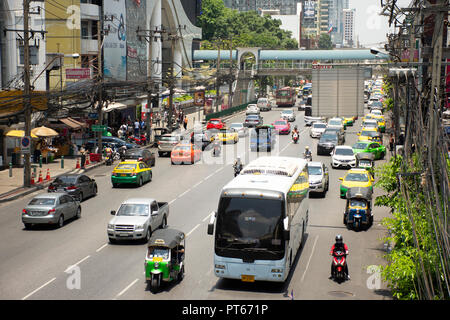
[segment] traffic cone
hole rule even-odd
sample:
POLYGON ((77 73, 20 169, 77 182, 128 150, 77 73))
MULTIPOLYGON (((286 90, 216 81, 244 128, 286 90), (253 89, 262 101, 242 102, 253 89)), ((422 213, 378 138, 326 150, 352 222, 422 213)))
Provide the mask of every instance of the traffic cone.
POLYGON ((38 183, 42 183, 43 182, 42 173, 40 169, 39 174, 38 183))
POLYGON ((76 169, 80 169, 81 167, 79 162, 79 158, 78 160, 77 158, 76 169))
POLYGON ((51 180, 50 176, 49 167, 47 170, 46 178, 45 179, 46 181, 50 181, 51 180))
POLYGON ((89 158, 89 154, 88 156, 87 154, 85 162, 85 166, 90 164, 89 158))
POLYGON ((33 171, 31 174, 31 179, 30 184, 33 185, 35 184, 35 180, 34 173, 33 171))

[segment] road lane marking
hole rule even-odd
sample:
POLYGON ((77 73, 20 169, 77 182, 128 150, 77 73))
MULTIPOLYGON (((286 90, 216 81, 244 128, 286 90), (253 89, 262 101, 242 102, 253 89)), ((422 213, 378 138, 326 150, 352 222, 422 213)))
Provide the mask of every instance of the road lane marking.
POLYGON ((301 279, 301 282, 303 282, 305 276, 309 266, 311 260, 313 255, 316 244, 319 237, 319 235, 317 235, 312 248, 311 254, 308 260, 307 264, 305 268, 305 270, 301 279))
POLYGON ((105 244, 101 246, 101 247, 96 250, 96 252, 99 252, 109 244, 107 243, 105 243, 105 244))
POLYGON ((201 221, 204 222, 209 218, 211 218, 209 217, 213 214, 211 213, 209 214, 201 221))
POLYGON ((31 292, 31 293, 26 296, 21 299, 24 300, 25 300, 35 293, 43 288, 55 280, 56 280, 56 277, 52 279, 35 290, 31 292))
POLYGON ((176 199, 174 199, 169 202, 168 203, 169 205, 176 201, 176 199))
POLYGON ((200 181, 191 188, 193 189, 200 185, 203 181, 200 181))
POLYGON ((138 279, 136 279, 124 289, 115 297, 117 298, 121 296, 129 289, 137 282, 140 280, 138 279))
POLYGON ((190 191, 191 191, 191 188, 188 189, 177 197, 178 198, 180 198, 186 194, 190 191))
POLYGON ((85 257, 76 263, 72 265, 71 265, 68 267, 67 268, 65 271, 65 272, 69 272, 72 268, 80 264, 84 261, 88 259, 89 257, 90 259, 90 255, 89 255, 85 257))
POLYGON ((206 180, 212 177, 215 173, 213 173, 209 175, 205 178, 203 179, 206 180))
POLYGON ((186 234, 186 237, 190 235, 194 230, 195 232, 195 228, 196 230, 200 225, 201 224, 197 224, 193 229, 186 234))

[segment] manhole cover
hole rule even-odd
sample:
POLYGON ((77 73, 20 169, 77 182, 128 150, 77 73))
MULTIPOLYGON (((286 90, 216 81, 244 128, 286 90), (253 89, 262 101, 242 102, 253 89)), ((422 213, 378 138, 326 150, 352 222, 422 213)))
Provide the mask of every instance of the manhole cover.
POLYGON ((350 297, 354 296, 354 294, 350 292, 340 291, 331 291, 327 293, 329 294, 329 295, 337 297, 350 297))

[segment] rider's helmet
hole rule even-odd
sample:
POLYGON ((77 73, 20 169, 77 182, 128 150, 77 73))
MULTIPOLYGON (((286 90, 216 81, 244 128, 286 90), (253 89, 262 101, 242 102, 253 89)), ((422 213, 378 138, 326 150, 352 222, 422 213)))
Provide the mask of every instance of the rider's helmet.
POLYGON ((305 149, 306 151, 309 150, 309 146, 305 146, 305 149))
POLYGON ((298 128, 296 124, 294 127, 294 130, 297 130, 298 128))
POLYGON ((336 243, 341 244, 343 243, 343 239, 342 235, 338 234, 335 239, 336 243))

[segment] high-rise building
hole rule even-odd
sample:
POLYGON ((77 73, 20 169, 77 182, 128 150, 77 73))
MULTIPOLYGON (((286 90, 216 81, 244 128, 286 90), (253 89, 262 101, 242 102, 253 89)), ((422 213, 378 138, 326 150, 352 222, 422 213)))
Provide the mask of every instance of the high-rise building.
POLYGON ((344 9, 343 12, 343 45, 353 47, 355 44, 355 29, 354 31, 355 23, 355 9, 344 9))
POLYGON ((247 11, 270 10, 280 10, 280 15, 295 15, 297 11, 297 3, 302 2, 301 0, 224 0, 225 6, 234 9, 241 11, 247 11))
POLYGON ((332 28, 330 35, 332 39, 333 44, 338 45, 342 45, 343 43, 344 32, 344 27, 343 10, 349 8, 349 0, 329 0, 329 18, 330 28, 332 28))

